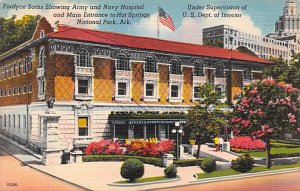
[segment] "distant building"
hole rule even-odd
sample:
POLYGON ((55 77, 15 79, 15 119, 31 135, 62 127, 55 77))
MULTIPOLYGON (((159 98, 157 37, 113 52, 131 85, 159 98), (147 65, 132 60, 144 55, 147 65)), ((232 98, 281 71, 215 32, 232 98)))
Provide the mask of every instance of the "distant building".
POLYGON ((247 33, 239 29, 237 29, 227 25, 221 25, 207 28, 203 29, 203 42, 208 42, 221 44, 223 48, 230 49, 236 49, 240 47, 245 47, 254 53, 261 58, 265 59, 269 59, 272 57, 276 58, 281 57, 289 62, 291 60, 292 52, 293 51, 297 53, 300 52, 300 41, 299 37, 300 33, 300 16, 297 12, 295 0, 287 0, 283 12, 283 16, 281 16, 275 25, 275 33, 270 33, 265 37, 253 34, 247 33))

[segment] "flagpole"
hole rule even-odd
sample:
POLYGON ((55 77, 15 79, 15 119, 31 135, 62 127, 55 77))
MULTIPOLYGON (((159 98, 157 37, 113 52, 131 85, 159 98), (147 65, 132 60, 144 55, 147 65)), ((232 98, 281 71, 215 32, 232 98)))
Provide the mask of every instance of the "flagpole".
POLYGON ((158 5, 157 9, 158 7, 157 12, 158 10, 157 15, 157 39, 159 39, 159 6, 158 5))

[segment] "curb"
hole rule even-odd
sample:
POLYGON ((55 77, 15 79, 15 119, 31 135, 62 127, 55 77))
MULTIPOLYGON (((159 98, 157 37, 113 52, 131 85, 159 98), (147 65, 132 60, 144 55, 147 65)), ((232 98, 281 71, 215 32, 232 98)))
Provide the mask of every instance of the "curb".
POLYGON ((164 180, 154 181, 150 182, 138 183, 110 183, 106 185, 112 186, 125 187, 129 187, 140 186, 154 184, 164 183, 173 182, 181 180, 180 176, 179 178, 175 178, 164 180))
POLYGON ((224 181, 230 180, 241 179, 255 177, 280 174, 294 172, 300 172, 300 168, 299 167, 297 168, 293 168, 285 170, 273 170, 266 172, 249 173, 242 175, 241 174, 237 175, 225 176, 211 178, 207 178, 200 180, 191 181, 188 183, 195 184, 200 184, 213 182, 224 181))

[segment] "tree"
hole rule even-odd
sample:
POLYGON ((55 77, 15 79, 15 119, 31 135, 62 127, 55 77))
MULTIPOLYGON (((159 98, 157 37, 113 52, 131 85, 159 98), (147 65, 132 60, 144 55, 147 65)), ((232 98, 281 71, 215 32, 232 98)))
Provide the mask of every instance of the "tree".
POLYGON ((236 135, 249 136, 254 138, 263 140, 266 144, 267 159, 266 164, 267 168, 271 168, 270 151, 271 150, 270 143, 270 138, 277 138, 284 133, 296 133, 297 126, 295 116, 299 109, 298 100, 298 92, 300 91, 289 84, 279 83, 272 79, 267 79, 250 85, 246 91, 244 97, 238 102, 233 111, 233 117, 229 120, 234 130, 233 131, 236 135))
POLYGON ((222 97, 221 96, 221 92, 216 91, 216 86, 213 84, 207 83, 199 86, 199 94, 200 100, 196 104, 196 106, 192 107, 189 111, 187 128, 193 133, 195 134, 196 138, 197 145, 198 145, 196 157, 199 158, 200 154, 201 142, 206 132, 210 132, 219 133, 221 126, 226 125, 225 114, 220 110, 221 102, 219 101, 222 97))
POLYGON ((204 38, 203 43, 204 46, 211 46, 216 47, 223 48, 224 44, 222 40, 220 39, 215 40, 211 40, 206 38, 204 38))
POLYGON ((40 16, 26 15, 19 19, 18 20, 14 14, 11 18, 6 19, 2 17, 0 17, 0 54, 1 54, 25 42, 31 39, 37 25, 38 21, 40 18, 40 16))
POLYGON ((269 66, 264 68, 264 74, 265 78, 270 77, 271 77, 277 81, 282 82, 293 84, 292 85, 297 88, 300 89, 300 56, 299 52, 298 54, 293 53, 292 58, 294 58, 290 61, 289 65, 283 58, 274 58, 270 60, 275 64, 273 64, 269 66))

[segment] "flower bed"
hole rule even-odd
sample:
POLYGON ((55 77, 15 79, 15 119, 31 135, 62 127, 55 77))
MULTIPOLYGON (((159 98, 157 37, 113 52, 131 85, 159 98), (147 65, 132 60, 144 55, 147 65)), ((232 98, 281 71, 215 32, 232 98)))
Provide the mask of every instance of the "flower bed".
POLYGON ((253 151, 260 151, 265 150, 265 144, 260 140, 252 140, 252 138, 247 136, 243 136, 239 137, 235 137, 229 140, 231 148, 231 150, 236 152, 253 151))
POLYGON ((126 152, 124 154, 123 151, 120 147, 121 146, 118 142, 114 142, 110 140, 101 140, 97 142, 93 142, 89 144, 85 150, 85 154, 88 155, 121 155, 123 154, 133 156, 155 157, 160 158, 163 154, 167 153, 171 152, 171 151, 174 147, 174 141, 166 139, 159 142, 148 142, 141 140, 131 140, 129 144, 125 144, 124 147, 126 148, 126 152))

